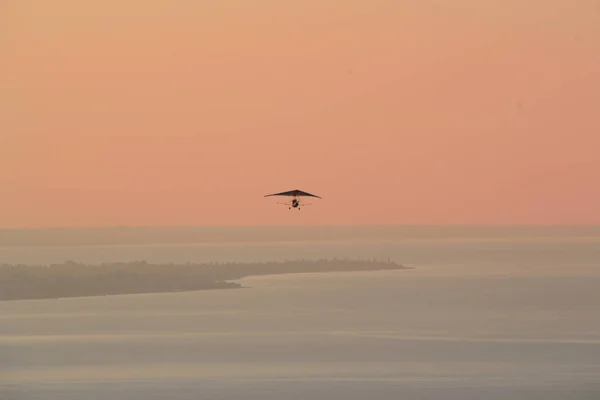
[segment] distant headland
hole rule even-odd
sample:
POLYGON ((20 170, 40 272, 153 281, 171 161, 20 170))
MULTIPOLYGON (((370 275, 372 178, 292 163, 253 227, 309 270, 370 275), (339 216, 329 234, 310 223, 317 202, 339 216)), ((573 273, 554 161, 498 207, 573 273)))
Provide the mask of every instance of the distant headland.
POLYGON ((391 261, 333 259, 301 260, 278 262, 246 263, 166 264, 150 264, 145 261, 92 265, 70 262, 45 266, 0 265, 0 301, 117 295, 192 291, 216 289, 233 289, 242 287, 241 283, 231 282, 250 276, 285 274, 355 271, 374 271, 407 269, 409 268, 391 261))

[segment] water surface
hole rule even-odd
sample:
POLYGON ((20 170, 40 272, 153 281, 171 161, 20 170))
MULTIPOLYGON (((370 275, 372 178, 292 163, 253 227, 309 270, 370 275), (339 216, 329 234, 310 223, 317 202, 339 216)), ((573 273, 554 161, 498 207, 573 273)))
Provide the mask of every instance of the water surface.
POLYGON ((0 261, 35 263, 74 261, 91 262, 145 259, 149 262, 282 259, 326 257, 389 257, 398 262, 414 266, 413 270, 255 277, 244 280, 247 289, 0 303, 0 398, 5 399, 218 399, 491 399, 600 399, 600 246, 594 238, 547 239, 538 236, 468 241, 463 237, 410 240, 361 240, 325 242, 186 244, 123 246, 74 246, 4 247, 0 261))

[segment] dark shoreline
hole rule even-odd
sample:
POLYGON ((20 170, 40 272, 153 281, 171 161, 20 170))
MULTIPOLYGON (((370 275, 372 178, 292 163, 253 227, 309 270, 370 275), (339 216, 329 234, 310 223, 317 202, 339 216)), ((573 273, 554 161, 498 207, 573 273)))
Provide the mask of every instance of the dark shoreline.
POLYGON ((400 270, 409 268, 391 261, 322 259, 313 261, 301 260, 278 262, 250 263, 171 264, 149 264, 145 261, 91 265, 69 262, 44 266, 6 265, 0 266, 0 301, 36 300, 118 295, 185 292, 208 290, 241 289, 245 287, 234 281, 253 276, 307 273, 321 273, 363 271, 400 270))

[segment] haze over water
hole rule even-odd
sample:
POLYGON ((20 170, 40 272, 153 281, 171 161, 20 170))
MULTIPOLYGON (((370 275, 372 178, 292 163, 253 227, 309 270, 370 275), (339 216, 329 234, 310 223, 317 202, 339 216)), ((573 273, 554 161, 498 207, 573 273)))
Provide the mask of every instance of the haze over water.
MULTIPOLYGON (((476 400, 600 399, 600 227, 309 227, 314 225, 383 224, 600 224, 600 113, 600 4, 599 0, 411 1, 273 1, 9 0, 0 2, 0 222, 4 228, 207 225, 219 228, 143 228, 0 230, 0 263, 47 264, 75 261, 88 264, 144 260, 153 264, 331 258, 387 258, 415 269, 392 272, 304 274, 247 278, 244 289, 27 301, 0 302, 0 400, 140 399, 425 399, 476 400), (322 196, 314 206, 292 213, 264 194, 299 189, 322 196), (286 224, 286 228, 252 226, 286 224)), ((48 282, 6 267, 12 278, 0 281, 11 292, 46 290, 48 282)))
POLYGON ((594 228, 367 228, 256 228, 254 244, 243 230, 216 228, 214 236, 223 235, 218 243, 191 243, 180 235, 182 245, 168 240, 173 231, 162 230, 168 244, 137 244, 131 238, 123 244, 75 246, 66 239, 62 245, 1 247, 0 262, 35 264, 70 260, 91 263, 145 259, 150 262, 246 261, 328 257, 390 258, 415 269, 398 271, 267 276, 244 279, 246 289, 14 302, 0 302, 0 398, 5 399, 230 399, 494 399, 600 399, 600 229, 594 228), (286 241, 276 241, 276 234, 286 241))

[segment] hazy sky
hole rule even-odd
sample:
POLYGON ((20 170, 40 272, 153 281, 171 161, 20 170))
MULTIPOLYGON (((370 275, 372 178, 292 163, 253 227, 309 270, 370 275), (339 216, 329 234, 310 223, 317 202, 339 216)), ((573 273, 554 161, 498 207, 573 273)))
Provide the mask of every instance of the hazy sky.
POLYGON ((336 223, 600 223, 600 0, 408 0, 305 0, 300 2, 268 0, 110 0, 96 1, 62 0, 0 1, 0 227, 104 225, 336 223), (318 206, 292 213, 262 195, 297 188, 324 196, 318 206))

